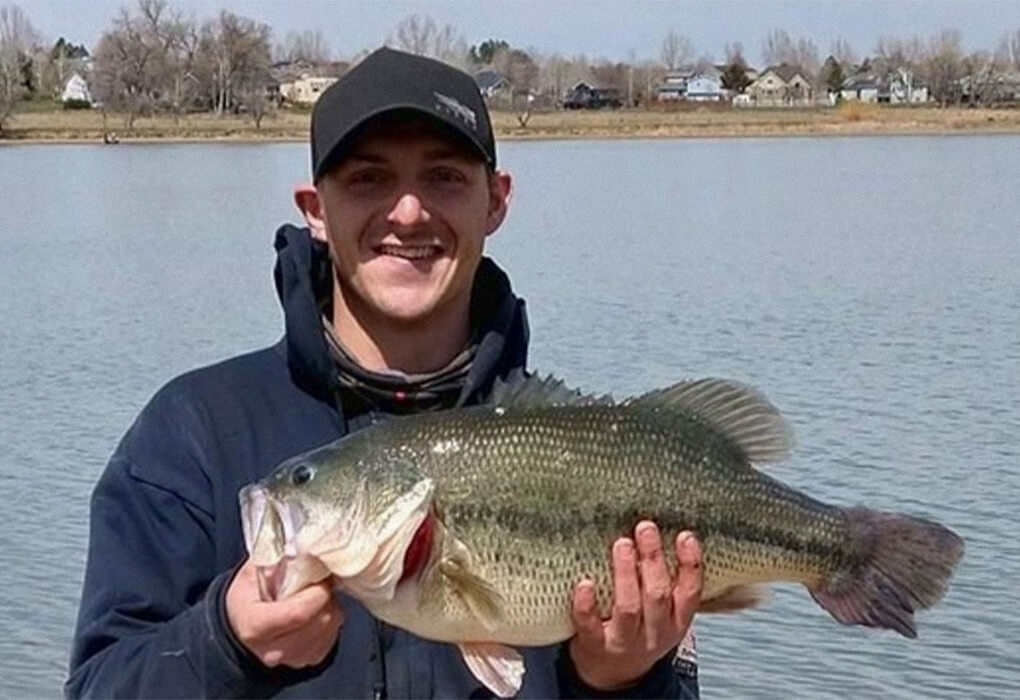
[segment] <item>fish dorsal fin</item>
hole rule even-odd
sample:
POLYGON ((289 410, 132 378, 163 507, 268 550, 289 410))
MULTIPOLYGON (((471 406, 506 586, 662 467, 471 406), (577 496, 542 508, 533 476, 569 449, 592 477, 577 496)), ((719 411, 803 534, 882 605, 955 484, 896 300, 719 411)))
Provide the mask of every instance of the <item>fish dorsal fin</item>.
POLYGON ((474 676, 498 697, 503 698, 512 697, 519 692, 525 670, 523 658, 520 653, 509 647, 500 644, 488 642, 466 642, 458 645, 466 664, 474 676))
POLYGON ((628 401, 626 405, 657 410, 678 410, 698 418, 717 430, 742 450, 748 461, 755 463, 779 461, 787 457, 792 448, 792 432, 777 408, 752 387, 731 380, 708 378, 681 382, 669 388, 652 391, 628 401))
POLYGON ((509 374, 505 380, 497 378, 494 383, 493 388, 486 402, 504 408, 520 408, 546 406, 613 405, 613 400, 609 395, 598 396, 585 394, 578 390, 569 387, 561 380, 549 375, 543 378, 536 375, 525 375, 521 370, 515 370, 509 374))

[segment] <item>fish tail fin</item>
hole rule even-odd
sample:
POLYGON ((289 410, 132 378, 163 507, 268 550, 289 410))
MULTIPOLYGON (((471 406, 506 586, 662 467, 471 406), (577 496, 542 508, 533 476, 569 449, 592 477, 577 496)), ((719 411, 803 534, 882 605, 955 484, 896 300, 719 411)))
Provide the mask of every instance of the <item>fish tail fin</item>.
POLYGON ((917 638, 914 612, 934 605, 945 595, 954 569, 964 552, 964 541, 950 530, 934 522, 907 515, 878 512, 859 507, 845 509, 856 553, 855 562, 829 579, 822 588, 808 588, 813 598, 839 622, 894 630, 909 638, 917 638))

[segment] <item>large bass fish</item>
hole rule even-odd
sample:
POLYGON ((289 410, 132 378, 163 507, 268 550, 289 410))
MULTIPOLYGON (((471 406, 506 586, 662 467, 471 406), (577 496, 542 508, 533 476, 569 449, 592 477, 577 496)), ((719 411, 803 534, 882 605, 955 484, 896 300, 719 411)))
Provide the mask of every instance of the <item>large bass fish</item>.
POLYGON ((838 622, 892 629, 908 637, 916 637, 914 613, 940 601, 965 545, 946 527, 918 517, 826 504, 771 478, 751 465, 783 459, 790 450, 790 431, 776 408, 750 387, 719 379, 691 381, 621 402, 581 395, 554 379, 521 378, 497 388, 493 404, 412 416, 377 425, 282 463, 270 476, 240 493, 246 542, 266 597, 276 599, 333 575, 340 588, 361 601, 376 617, 426 638, 458 644, 473 675, 501 697, 518 691, 524 671, 521 656, 510 647, 552 644, 573 635, 569 606, 574 585, 584 576, 595 580, 602 614, 611 610, 610 544, 647 517, 666 533, 694 530, 703 549, 703 609, 729 611, 752 606, 762 599, 761 583, 798 581, 838 622))

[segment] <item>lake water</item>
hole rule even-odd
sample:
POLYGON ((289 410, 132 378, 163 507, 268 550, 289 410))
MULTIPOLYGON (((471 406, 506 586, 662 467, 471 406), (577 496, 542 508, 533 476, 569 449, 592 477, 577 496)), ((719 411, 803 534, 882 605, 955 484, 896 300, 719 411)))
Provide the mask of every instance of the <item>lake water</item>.
MULTIPOLYGON (((923 137, 504 143, 499 157, 517 176, 511 215, 489 247, 530 303, 534 368, 556 373, 585 388, 627 395, 689 376, 722 375, 755 384, 785 412, 797 433, 795 456, 769 472, 823 499, 912 512, 946 522, 967 540, 967 552, 946 601, 920 618, 920 640, 835 624, 799 586, 783 586, 764 609, 734 616, 700 618, 697 625, 704 697, 1007 697, 1020 687, 1020 201, 1020 136, 923 137)), ((275 341, 282 323, 271 284, 272 234, 278 223, 296 220, 289 189, 308 172, 305 146, 200 145, 0 147, 0 511, 0 697, 59 695, 84 565, 89 492, 119 438, 148 397, 166 380, 185 370, 275 341)))

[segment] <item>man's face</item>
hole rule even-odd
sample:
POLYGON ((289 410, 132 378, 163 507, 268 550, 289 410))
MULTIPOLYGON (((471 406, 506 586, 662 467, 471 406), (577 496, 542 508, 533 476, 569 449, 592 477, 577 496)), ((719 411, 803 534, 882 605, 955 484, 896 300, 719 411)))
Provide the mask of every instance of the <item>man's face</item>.
POLYGON ((469 304, 473 278, 481 257, 485 237, 497 229, 505 214, 510 184, 507 174, 491 174, 487 167, 462 145, 438 134, 425 122, 414 121, 373 129, 358 141, 341 163, 321 179, 317 187, 325 232, 334 261, 339 293, 347 307, 367 321, 406 324, 426 323, 440 313, 464 313, 469 304))

